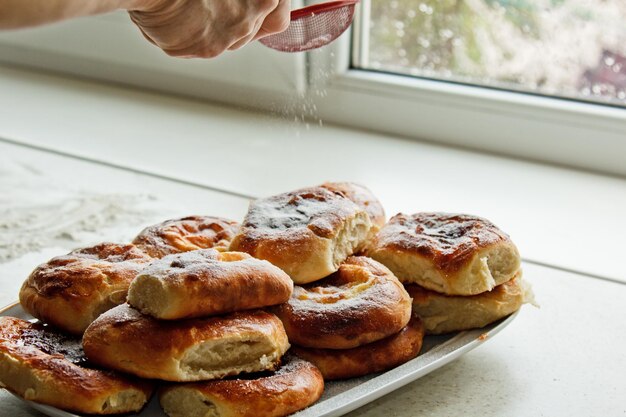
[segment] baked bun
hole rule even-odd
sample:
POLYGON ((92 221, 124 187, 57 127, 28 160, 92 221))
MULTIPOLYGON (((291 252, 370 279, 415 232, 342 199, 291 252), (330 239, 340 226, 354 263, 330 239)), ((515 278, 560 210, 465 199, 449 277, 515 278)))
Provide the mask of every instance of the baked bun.
POLYGON ((504 317, 516 311, 526 302, 533 302, 532 292, 529 285, 521 278, 521 271, 517 276, 487 292, 472 296, 447 296, 433 291, 427 290, 415 284, 406 285, 406 289, 413 299, 413 313, 421 317, 424 323, 427 334, 437 334, 483 327, 504 317))
POLYGON ((206 249, 167 256, 150 264, 140 272, 131 284, 128 295, 128 303, 143 313, 162 319, 175 319, 200 317, 269 306, 286 302, 292 293, 293 283, 289 276, 279 268, 266 261, 256 259, 245 253, 239 252, 220 252, 214 249, 206 249))
POLYGON ((241 378, 174 385, 162 389, 159 396, 161 405, 166 413, 171 417, 279 417, 286 416, 309 406, 319 399, 324 389, 324 382, 319 370, 312 364, 301 359, 288 355, 284 364, 274 372, 269 374, 251 375, 241 378))
POLYGON ((406 327, 396 334, 375 342, 350 349, 316 349, 293 346, 290 352, 311 362, 319 368, 325 380, 331 380, 351 378, 388 370, 404 363, 416 357, 421 350, 424 334, 424 327, 421 320, 415 316, 411 320, 406 327))
POLYGON ((381 203, 368 188, 359 184, 348 182, 326 182, 320 186, 334 192, 339 192, 343 194, 352 201, 364 209, 368 214, 372 223, 372 232, 376 232, 383 227, 386 222, 385 212, 381 203))
POLYGON ((413 215, 397 214, 380 231, 368 247, 367 255, 386 265, 403 283, 414 283, 431 290, 450 295, 473 295, 488 291, 512 278, 520 268, 520 257, 516 247, 507 235, 490 222, 482 218, 470 215, 439 213, 418 213, 413 215))
POLYGON ((129 378, 112 372, 88 368, 81 347, 79 338, 62 335, 39 323, 34 323, 11 317, 0 317, 0 385, 27 400, 48 405, 72 412, 91 414, 116 414, 140 411, 150 397, 153 387, 150 383, 129 378))
POLYGON ((367 212, 342 194, 320 187, 312 187, 282 194, 252 202, 241 229, 231 242, 230 250, 246 252, 257 258, 267 260, 287 272, 296 283, 308 283, 322 278, 334 272, 345 259, 356 251, 368 238, 372 225, 367 212))
POLYGON ((169 220, 146 228, 132 240, 134 244, 153 257, 160 258, 167 255, 201 249, 216 248, 227 248, 239 227, 239 223, 224 218, 209 216, 189 216, 183 218, 169 220))
POLYGON ((347 259, 340 267, 338 271, 320 282, 304 287, 296 286, 291 298, 287 303, 277 306, 273 310, 283 322, 290 341, 295 344, 308 347, 336 349, 346 349, 373 342, 398 332, 407 325, 411 315, 411 300, 402 285, 386 267, 370 258, 353 256, 347 259))
POLYGON ((90 323, 102 313, 125 301, 130 283, 135 276, 152 258, 134 246, 109 243, 103 243, 92 247, 76 250, 66 255, 54 258, 36 268, 24 283, 19 293, 20 303, 27 312, 39 319, 69 333, 81 335, 90 323))
POLYGON ((246 372, 254 372, 274 369, 290 345, 280 320, 272 314, 258 310, 234 313, 226 316, 176 321, 162 321, 143 315, 125 303, 102 315, 89 326, 83 338, 83 348, 88 359, 98 365, 142 377, 172 381, 194 381, 214 379, 246 372))

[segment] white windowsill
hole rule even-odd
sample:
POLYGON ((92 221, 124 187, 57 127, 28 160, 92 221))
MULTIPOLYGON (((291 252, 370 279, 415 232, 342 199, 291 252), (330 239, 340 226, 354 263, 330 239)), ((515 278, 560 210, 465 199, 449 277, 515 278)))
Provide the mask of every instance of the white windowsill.
POLYGON ((477 214, 490 219, 512 235, 525 259, 622 281, 626 279, 620 260, 626 228, 622 213, 626 212, 626 180, 404 140, 392 136, 327 126, 322 127, 275 119, 265 115, 152 93, 15 69, 0 68, 0 137, 95 160, 252 196, 261 196, 328 180, 351 180, 367 184, 385 203, 388 213, 434 210, 477 214))

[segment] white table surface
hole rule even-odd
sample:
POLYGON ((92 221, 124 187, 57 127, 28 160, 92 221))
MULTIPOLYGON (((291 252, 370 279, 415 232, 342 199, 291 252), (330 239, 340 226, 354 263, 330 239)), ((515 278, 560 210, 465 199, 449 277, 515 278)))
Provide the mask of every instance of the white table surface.
MULTIPOLYGON (((626 414, 626 303, 626 275, 621 264, 626 228, 626 180, 416 143, 333 127, 311 127, 276 121, 266 116, 99 84, 0 68, 0 138, 191 182, 195 186, 35 149, 0 140, 0 305, 15 301, 22 281, 36 264, 75 247, 107 240, 126 241, 145 225, 171 217, 192 214, 212 214, 240 219, 246 211, 247 199, 233 194, 264 195, 327 180, 355 180, 367 184, 378 194, 390 214, 423 210, 464 211, 489 217, 512 235, 526 260, 525 275, 534 286, 541 309, 525 306, 518 318, 503 332, 463 358, 349 415, 373 416, 622 416, 626 414), (150 146, 140 143, 150 137, 150 146)), ((40 415, 0 390, 0 417, 40 415)))

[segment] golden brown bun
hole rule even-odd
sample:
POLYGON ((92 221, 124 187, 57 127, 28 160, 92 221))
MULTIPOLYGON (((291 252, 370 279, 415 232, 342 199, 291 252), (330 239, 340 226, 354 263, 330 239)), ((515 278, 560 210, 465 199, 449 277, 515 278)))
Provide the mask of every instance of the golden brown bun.
POLYGON ((293 283, 289 276, 279 268, 266 261, 256 259, 245 253, 237 252, 220 252, 214 249, 206 249, 167 256, 150 264, 140 272, 131 284, 128 295, 128 303, 142 312, 161 319, 175 319, 200 317, 256 308, 283 303, 289 299, 293 289, 293 283))
POLYGON ((173 219, 145 228, 132 242, 153 257, 160 258, 167 255, 201 249, 216 248, 227 248, 240 226, 237 222, 219 217, 207 216, 190 216, 179 219, 173 219))
POLYGON ((413 299, 413 313, 421 317, 424 322, 427 334, 437 334, 483 327, 516 311, 526 302, 532 302, 532 293, 529 286, 521 277, 521 271, 517 276, 487 292, 472 296, 448 296, 432 291, 427 290, 415 284, 406 285, 407 290, 413 299))
POLYGON ((152 258, 134 246, 109 243, 103 243, 92 247, 73 251, 66 255, 54 258, 48 262, 38 266, 30 275, 21 288, 19 299, 24 309, 33 316, 62 330, 78 335, 82 334, 88 325, 102 313, 125 301, 130 283, 136 275, 152 258))
POLYGON ((343 379, 361 376, 377 372, 382 372, 400 365, 416 357, 421 349, 424 335, 424 327, 419 317, 413 317, 407 326, 398 333, 381 340, 354 348, 342 350, 338 349, 315 349, 293 346, 290 352, 315 364, 320 370, 325 380, 343 379))
POLYGON ((383 207, 380 202, 367 187, 359 184, 348 182, 328 182, 321 185, 321 187, 328 189, 332 191, 339 192, 343 194, 352 201, 364 209, 368 214, 372 223, 372 232, 376 232, 382 228, 386 222, 385 212, 383 207))
POLYGON ((460 214, 434 213, 418 213, 413 215, 397 214, 382 228, 368 247, 366 254, 386 265, 403 283, 413 283, 438 292, 450 295, 475 295, 492 289, 496 286, 510 280, 520 268, 520 257, 516 247, 507 235, 490 222, 479 217, 460 214))
POLYGON ((241 229, 231 242, 230 250, 246 252, 257 258, 267 260, 287 272, 296 283, 308 283, 322 278, 336 271, 341 263, 367 240, 372 226, 368 213, 341 193, 331 191, 321 187, 312 187, 278 195, 252 202, 241 229))
POLYGON ((398 332, 408 323, 411 315, 411 299, 401 284, 385 266, 369 258, 353 256, 347 259, 334 274, 319 282, 305 287, 296 286, 288 303, 277 306, 273 310, 283 322, 291 343, 302 346, 319 348, 346 349, 373 342, 398 332))
POLYGON ((243 378, 174 385, 162 389, 159 396, 161 405, 167 414, 172 417, 280 417, 288 415, 307 407, 319 399, 324 389, 324 382, 319 370, 312 364, 301 359, 288 355, 286 362, 277 370, 269 375, 251 375, 243 378))
POLYGON ((112 372, 86 368, 87 364, 84 358, 79 338, 64 336, 39 323, 32 323, 12 317, 0 317, 0 385, 27 400, 49 405, 71 412, 93 414, 115 414, 139 411, 150 397, 153 387, 150 383, 129 378, 112 372))
POLYGON ((175 321, 162 321, 143 315, 125 303, 102 315, 89 326, 83 338, 83 348, 88 359, 98 365, 142 377, 174 381, 196 381, 214 379, 246 372, 254 372, 274 369, 289 346, 288 340, 280 320, 272 314, 258 310, 234 313, 226 316, 175 321))

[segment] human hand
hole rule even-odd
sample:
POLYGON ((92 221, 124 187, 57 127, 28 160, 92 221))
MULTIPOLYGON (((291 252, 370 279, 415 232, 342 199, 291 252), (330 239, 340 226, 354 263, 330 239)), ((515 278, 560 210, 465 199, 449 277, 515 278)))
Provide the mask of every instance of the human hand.
POLYGON ((131 19, 139 28, 147 39, 171 56, 189 58, 196 57, 209 58, 217 56, 226 50, 235 50, 259 38, 283 31, 290 25, 290 0, 153 0, 148 6, 129 11, 131 19))

